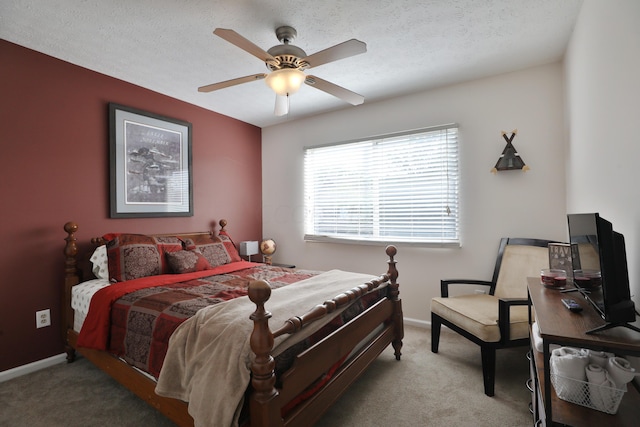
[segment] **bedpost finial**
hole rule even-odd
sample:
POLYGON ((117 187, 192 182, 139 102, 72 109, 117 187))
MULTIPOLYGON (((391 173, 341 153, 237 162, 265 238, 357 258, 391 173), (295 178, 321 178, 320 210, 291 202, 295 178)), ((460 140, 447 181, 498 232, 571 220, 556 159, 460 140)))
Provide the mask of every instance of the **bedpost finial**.
POLYGON ((397 249, 395 245, 390 245, 386 247, 386 253, 389 257, 389 260, 387 261, 388 267, 388 271, 387 273, 391 284, 390 288, 390 294, 392 297, 392 299, 397 299, 398 293, 398 287, 396 281, 398 277, 398 271, 396 267, 397 262, 394 257, 397 253, 397 249))
POLYGON ((221 231, 225 231, 224 230, 227 224, 228 223, 226 219, 221 219, 219 222, 219 224, 221 228, 220 232, 221 231))
POLYGON ((271 288, 267 281, 263 280, 253 280, 249 282, 248 295, 251 301, 258 305, 264 304, 271 296, 271 288))
POLYGON ((392 245, 388 245, 385 251, 388 256, 392 259, 394 258, 397 253, 397 249, 396 246, 392 245))
POLYGON ((67 234, 64 240, 67 242, 64 249, 64 253, 66 258, 67 272, 69 274, 75 274, 75 267, 77 263, 76 257, 78 249, 77 249, 75 233, 77 232, 78 228, 77 223, 71 221, 64 224, 64 229, 67 234))
POLYGON ((70 221, 71 222, 67 222, 64 226, 64 230, 69 234, 71 234, 77 232, 78 228, 78 226, 76 222, 70 221))

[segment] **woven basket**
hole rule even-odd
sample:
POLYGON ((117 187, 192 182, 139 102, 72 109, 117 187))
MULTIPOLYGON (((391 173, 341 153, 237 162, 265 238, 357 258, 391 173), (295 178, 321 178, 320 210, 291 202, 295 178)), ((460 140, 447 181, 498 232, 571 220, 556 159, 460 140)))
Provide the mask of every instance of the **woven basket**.
POLYGON ((620 403, 626 391, 626 384, 624 389, 612 388, 600 385, 592 384, 587 382, 561 376, 555 373, 552 368, 550 375, 551 382, 555 390, 558 397, 563 400, 593 409, 610 414, 616 414, 620 403))

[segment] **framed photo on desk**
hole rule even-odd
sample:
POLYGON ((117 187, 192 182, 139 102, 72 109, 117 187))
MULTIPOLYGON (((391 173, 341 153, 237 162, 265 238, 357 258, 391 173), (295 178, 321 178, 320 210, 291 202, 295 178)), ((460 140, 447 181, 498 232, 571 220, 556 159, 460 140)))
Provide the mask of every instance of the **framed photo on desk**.
POLYGON ((577 249, 577 245, 573 245, 568 243, 549 243, 548 247, 549 255, 549 269, 557 269, 564 270, 567 276, 567 280, 571 282, 573 281, 573 271, 580 269, 577 249))

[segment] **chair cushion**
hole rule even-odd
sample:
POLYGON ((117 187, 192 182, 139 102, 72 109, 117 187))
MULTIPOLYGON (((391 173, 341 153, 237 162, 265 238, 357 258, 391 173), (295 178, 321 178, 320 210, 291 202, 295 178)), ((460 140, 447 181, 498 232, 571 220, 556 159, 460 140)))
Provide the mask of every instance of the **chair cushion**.
MULTIPOLYGON (((463 329, 485 342, 499 342, 501 337, 498 325, 499 298, 486 294, 472 294, 445 298, 439 297, 431 299, 431 311, 463 329)), ((513 306, 511 310, 510 340, 525 338, 529 337, 529 327, 527 306, 513 306)))

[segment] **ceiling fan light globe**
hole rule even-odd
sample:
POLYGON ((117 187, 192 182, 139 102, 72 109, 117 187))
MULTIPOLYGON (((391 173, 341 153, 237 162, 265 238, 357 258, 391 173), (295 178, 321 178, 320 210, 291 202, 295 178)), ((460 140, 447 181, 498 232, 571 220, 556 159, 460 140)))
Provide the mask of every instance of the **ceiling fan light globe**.
POLYGON ((292 68, 285 68, 271 72, 265 79, 266 83, 277 95, 284 96, 293 94, 297 92, 304 81, 306 77, 305 73, 300 70, 292 68))

